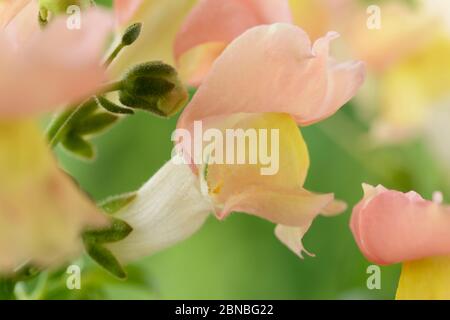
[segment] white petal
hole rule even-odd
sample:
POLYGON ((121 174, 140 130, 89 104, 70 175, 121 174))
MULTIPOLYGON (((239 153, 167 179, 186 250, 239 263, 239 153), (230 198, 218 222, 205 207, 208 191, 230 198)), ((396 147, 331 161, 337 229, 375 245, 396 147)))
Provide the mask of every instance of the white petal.
POLYGON ((201 227, 213 209, 209 197, 202 195, 198 178, 186 164, 176 164, 173 160, 166 163, 138 192, 138 196, 131 205, 114 215, 130 224, 134 229, 128 237, 121 241, 107 246, 121 262, 128 262, 149 255, 175 244, 189 237, 201 227))

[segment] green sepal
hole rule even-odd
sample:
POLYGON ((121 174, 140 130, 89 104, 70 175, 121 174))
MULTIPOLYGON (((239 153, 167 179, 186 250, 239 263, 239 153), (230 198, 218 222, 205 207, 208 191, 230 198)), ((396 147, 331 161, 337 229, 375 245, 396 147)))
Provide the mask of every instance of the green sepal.
POLYGON ((70 133, 66 135, 62 141, 62 144, 65 149, 84 159, 90 160, 94 159, 95 155, 95 151, 93 145, 80 136, 74 133, 70 133))
POLYGON ((104 228, 100 229, 85 231, 83 234, 83 239, 88 242, 103 243, 107 243, 116 242, 122 240, 128 236, 133 230, 131 226, 124 221, 116 218, 111 218, 112 220, 110 225, 104 228))
POLYGON ((133 231, 132 227, 122 220, 111 217, 111 224, 107 227, 95 230, 88 230, 84 232, 82 237, 85 249, 89 256, 101 266, 113 275, 121 279, 125 279, 127 275, 124 269, 118 260, 111 251, 104 246, 104 244, 116 242, 124 239, 133 231))
POLYGON ((184 106, 188 99, 188 94, 186 89, 178 77, 176 69, 171 66, 160 61, 152 61, 139 64, 133 67, 128 71, 120 82, 121 86, 119 90, 119 99, 122 104, 133 109, 141 109, 152 113, 158 116, 166 118, 173 116, 184 106))
POLYGON ((119 99, 121 103, 128 106, 132 108, 139 109, 152 113, 157 116, 164 118, 167 118, 168 116, 158 109, 158 102, 156 98, 143 99, 139 97, 131 95, 125 91, 121 91, 119 94, 119 99))
POLYGON ((137 193, 127 193, 121 195, 110 197, 103 201, 97 205, 104 211, 109 214, 113 214, 117 212, 131 203, 137 197, 137 193))
POLYGON ((94 242, 86 241, 85 239, 85 248, 88 255, 102 267, 114 276, 120 279, 126 279, 127 275, 126 272, 120 263, 110 250, 98 243, 94 242))
POLYGON ((128 87, 129 92, 138 96, 154 96, 158 97, 167 94, 175 88, 175 84, 162 78, 151 77, 145 76, 138 76, 129 83, 125 83, 128 87))
POLYGON ((132 109, 121 106, 120 106, 105 98, 100 96, 96 97, 98 105, 102 107, 106 110, 112 113, 121 114, 134 114, 134 112, 132 109))
POLYGON ((128 79, 143 76, 150 76, 160 78, 168 78, 177 76, 177 72, 175 68, 170 65, 165 63, 161 61, 151 61, 136 65, 129 70, 125 75, 124 79, 128 79))
POLYGON ((99 133, 107 129, 111 126, 118 121, 119 117, 110 113, 103 112, 105 113, 96 113, 89 116, 79 123, 74 129, 75 133, 80 136, 90 135, 99 133))

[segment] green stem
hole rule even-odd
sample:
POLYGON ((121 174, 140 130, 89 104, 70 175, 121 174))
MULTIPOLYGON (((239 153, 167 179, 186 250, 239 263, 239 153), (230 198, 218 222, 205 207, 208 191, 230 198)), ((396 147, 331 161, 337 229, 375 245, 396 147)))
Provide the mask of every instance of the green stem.
POLYGON ((76 107, 70 107, 66 110, 56 116, 52 121, 47 129, 47 137, 49 142, 49 146, 52 148, 56 147, 68 131, 70 127, 69 125, 77 116, 81 111, 86 104, 82 104, 76 107))
POLYGON ((113 61, 118 55, 124 47, 126 47, 126 45, 124 45, 122 42, 118 44, 114 50, 113 50, 104 63, 105 68, 106 67, 110 66, 113 61))
MULTIPOLYGON (((52 148, 56 147, 63 138, 71 128, 70 124, 75 120, 78 119, 78 116, 88 111, 93 113, 98 106, 97 105, 95 99, 90 99, 76 106, 72 106, 68 108, 56 116, 51 122, 47 129, 47 138, 49 142, 49 146, 52 148)), ((122 81, 118 81, 107 84, 99 90, 99 94, 104 94, 110 92, 116 91, 121 89, 122 85, 122 81)))
POLYGON ((123 87, 123 81, 119 80, 119 81, 112 82, 107 84, 103 87, 101 88, 97 94, 98 95, 102 95, 107 93, 121 90, 123 87))

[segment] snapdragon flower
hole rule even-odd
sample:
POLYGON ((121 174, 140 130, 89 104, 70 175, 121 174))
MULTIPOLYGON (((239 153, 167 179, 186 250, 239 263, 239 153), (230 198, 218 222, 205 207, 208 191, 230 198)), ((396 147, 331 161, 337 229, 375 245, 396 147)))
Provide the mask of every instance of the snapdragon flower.
MULTIPOLYGON (((329 42, 337 36, 331 32, 311 45, 307 34, 299 28, 288 24, 275 24, 252 28, 233 41, 218 58, 202 84, 180 117, 177 128, 193 134, 194 121, 201 121, 205 128, 213 128, 222 132, 228 129, 277 129, 279 133, 279 171, 272 175, 260 175, 261 161, 254 164, 176 163, 170 161, 141 189, 133 203, 116 213, 117 217, 129 223, 134 229, 128 237, 108 247, 121 261, 127 261, 153 253, 186 238, 198 229, 209 214, 213 213, 221 220, 234 211, 242 211, 268 220, 278 225, 276 235, 298 255, 302 255, 303 247, 300 239, 318 214, 332 215, 344 210, 346 205, 334 199, 333 194, 316 194, 303 189, 309 165, 308 150, 297 125, 306 125, 315 123, 333 114, 356 93, 364 78, 364 65, 360 62, 335 63, 329 60, 329 42)), ((177 141, 177 157, 188 159, 194 156, 186 140, 177 141)))

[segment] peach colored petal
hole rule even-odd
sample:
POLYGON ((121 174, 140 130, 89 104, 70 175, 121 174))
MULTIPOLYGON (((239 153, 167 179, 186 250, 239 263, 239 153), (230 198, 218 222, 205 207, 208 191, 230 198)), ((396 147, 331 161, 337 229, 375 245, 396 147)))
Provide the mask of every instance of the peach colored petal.
POLYGON ((415 192, 402 193, 397 191, 387 190, 380 186, 375 189, 366 187, 369 191, 362 201, 356 205, 353 211, 350 225, 356 241, 362 252, 369 260, 378 264, 389 264, 435 256, 450 254, 450 208, 424 199, 415 192))
POLYGON ((333 200, 328 206, 323 209, 322 208, 321 214, 324 216, 331 217, 340 214, 346 210, 347 210, 348 206, 347 203, 341 200, 333 200))
POLYGON ((308 224, 328 206, 332 202, 334 198, 333 194, 314 194, 303 189, 296 190, 279 188, 279 189, 262 188, 257 186, 247 187, 247 190, 229 197, 223 209, 218 215, 220 219, 232 212, 243 212, 257 216, 272 222, 289 226, 302 226, 308 224))
POLYGON ((183 80, 193 87, 199 87, 203 80, 207 75, 216 59, 223 51, 227 45, 221 42, 211 42, 206 44, 200 45, 190 50, 181 56, 177 64, 180 77, 183 80))
POLYGON ((4 1, 0 1, 0 30, 8 25, 8 24, 28 3, 32 0, 2 0, 4 1))
POLYGON ((175 59, 178 60, 182 54, 198 45, 210 42, 221 42, 228 43, 248 29, 255 26, 263 24, 269 24, 277 22, 292 22, 288 0, 230 0, 226 1, 220 0, 200 0, 188 16, 176 37, 174 45, 174 51, 175 59))
POLYGON ((300 28, 287 24, 280 24, 256 27, 246 32, 230 44, 216 61, 204 82, 181 116, 178 126, 182 128, 188 128, 192 121, 213 116, 224 116, 239 112, 257 113, 262 112, 283 112, 291 114, 299 124, 311 124, 331 115, 355 94, 364 79, 364 67, 362 63, 330 64, 328 53, 328 43, 336 37, 336 33, 331 33, 315 42, 313 49, 307 35, 300 28))
POLYGON ((285 226, 280 224, 276 226, 275 230, 275 234, 277 238, 293 252, 303 260, 303 252, 304 252, 311 256, 315 256, 314 255, 305 250, 301 241, 304 235, 308 230, 311 224, 310 223, 302 227, 295 227, 285 226))
POLYGON ((114 0, 114 7, 116 19, 116 23, 121 26, 126 24, 131 19, 133 15, 139 7, 142 4, 143 0, 114 0))
MULTIPOLYGON (((240 130, 244 132, 256 132, 277 130, 278 138, 274 138, 270 135, 267 140, 246 138, 246 163, 236 164, 236 158, 230 163, 216 157, 220 152, 216 149, 206 156, 208 163, 207 168, 201 166, 200 177, 204 182, 204 190, 215 204, 217 218, 222 219, 234 211, 243 212, 261 217, 272 222, 290 226, 302 226, 310 222, 318 214, 328 210, 332 212, 343 207, 338 203, 334 209, 331 205, 334 198, 332 194, 317 195, 302 189, 306 176, 309 164, 308 152, 302 136, 293 119, 287 114, 264 113, 247 115, 239 114, 222 120, 223 126, 220 130, 225 137, 229 129, 240 130), (261 161, 261 158, 255 158, 256 163, 249 163, 251 151, 263 148, 261 143, 278 146, 274 151, 270 146, 267 151, 274 156, 271 161, 273 166, 261 161), (262 174, 262 168, 273 167, 269 175, 262 174)), ((228 139, 219 144, 224 148, 239 150, 234 142, 234 148, 229 143, 228 139)))
MULTIPOLYGON (((284 244, 293 252, 298 256, 303 259, 303 251, 310 256, 315 256, 315 255, 305 250, 302 243, 302 239, 305 233, 307 232, 313 221, 313 219, 311 219, 306 221, 304 225, 298 226, 289 226, 278 224, 275 229, 275 234, 278 239, 284 244)), ((345 202, 338 200, 333 200, 320 210, 320 214, 324 216, 334 216, 346 210, 347 206, 345 202)), ((326 197, 333 199, 333 195, 318 195, 308 194, 307 190, 302 190, 302 192, 306 192, 307 196, 318 197, 314 201, 311 197, 309 201, 313 200, 313 202, 317 201, 320 199, 326 199, 326 197)))
POLYGON ((92 9, 82 17, 82 24, 80 30, 71 30, 66 27, 66 18, 62 17, 54 21, 43 31, 38 33, 19 48, 15 47, 4 35, 0 34, 0 45, 3 49, 0 53, 0 113, 4 116, 20 116, 53 110, 61 104, 80 99, 94 92, 106 78, 104 69, 100 64, 107 34, 111 30, 112 24, 110 15, 97 9, 92 9))

